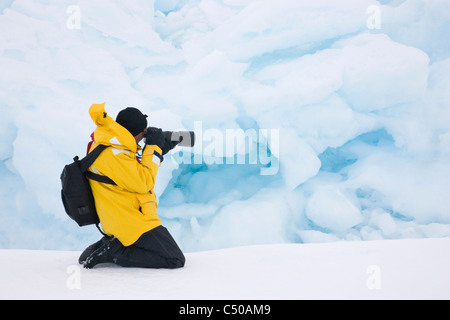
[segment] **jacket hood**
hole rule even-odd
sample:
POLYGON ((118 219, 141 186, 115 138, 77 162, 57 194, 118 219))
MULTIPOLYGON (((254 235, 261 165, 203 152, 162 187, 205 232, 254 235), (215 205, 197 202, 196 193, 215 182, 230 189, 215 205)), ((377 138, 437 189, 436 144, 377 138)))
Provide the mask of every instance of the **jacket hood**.
POLYGON ((115 148, 128 150, 134 153, 136 153, 139 147, 135 139, 129 131, 125 128, 116 122, 109 116, 105 110, 105 106, 106 102, 101 104, 92 104, 89 110, 89 113, 92 119, 97 126, 96 130, 94 132, 94 139, 96 143, 111 146, 115 148))

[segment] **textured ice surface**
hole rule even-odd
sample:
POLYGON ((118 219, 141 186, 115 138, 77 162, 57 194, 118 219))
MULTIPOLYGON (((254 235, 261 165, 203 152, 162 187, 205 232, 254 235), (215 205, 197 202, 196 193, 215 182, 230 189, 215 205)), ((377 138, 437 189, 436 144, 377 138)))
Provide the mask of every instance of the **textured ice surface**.
POLYGON ((447 0, 361 1, 232 0, 122 1, 79 1, 74 7, 64 2, 17 0, 0 2, 0 29, 0 57, 0 248, 81 249, 98 238, 95 228, 79 228, 65 216, 60 199, 59 173, 75 154, 82 155, 94 126, 88 114, 89 105, 106 101, 107 111, 114 117, 125 106, 136 106, 149 115, 150 124, 170 130, 182 129, 195 130, 197 135, 196 149, 178 149, 167 155, 158 175, 156 190, 159 200, 159 215, 184 250, 193 251, 251 244, 450 236, 450 50, 447 33, 450 27, 450 6, 447 0))

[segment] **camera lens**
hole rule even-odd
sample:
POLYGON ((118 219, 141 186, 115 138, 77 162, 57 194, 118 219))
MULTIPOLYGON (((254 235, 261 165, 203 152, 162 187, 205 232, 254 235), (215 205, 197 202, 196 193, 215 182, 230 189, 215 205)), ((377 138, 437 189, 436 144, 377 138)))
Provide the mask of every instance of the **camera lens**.
POLYGON ((177 131, 171 132, 169 131, 170 136, 170 140, 173 141, 177 141, 179 142, 178 146, 189 147, 193 147, 195 144, 195 133, 192 131, 177 131))

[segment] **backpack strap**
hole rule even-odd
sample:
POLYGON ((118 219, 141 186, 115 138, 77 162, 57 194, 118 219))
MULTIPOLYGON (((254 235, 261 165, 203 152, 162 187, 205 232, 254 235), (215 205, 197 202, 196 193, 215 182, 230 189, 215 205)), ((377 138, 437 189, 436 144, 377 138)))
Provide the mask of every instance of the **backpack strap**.
POLYGON ((80 161, 80 168, 82 172, 86 172, 86 176, 90 179, 103 183, 105 183, 113 185, 117 185, 114 181, 106 176, 99 175, 89 171, 87 171, 88 169, 105 149, 109 147, 109 146, 99 144, 92 152, 91 152, 84 158, 80 161))
MULTIPOLYGON (((104 145, 98 145, 94 150, 87 155, 87 156, 80 160, 80 170, 83 172, 87 171, 87 170, 94 162, 100 154, 100 153, 110 146, 104 145)), ((78 161, 77 157, 73 160, 78 161)))
MULTIPOLYGON (((86 172, 86 176, 90 179, 101 182, 116 185, 116 183, 108 177, 99 175, 86 170, 94 163, 94 162, 103 151, 110 146, 100 144, 91 152, 87 156, 80 160, 76 156, 73 161, 79 162, 81 172, 86 172)), ((99 223, 95 223, 97 228, 102 235, 107 236, 102 230, 99 225, 99 223)))
POLYGON ((106 176, 99 175, 89 171, 87 171, 86 174, 87 177, 92 180, 99 182, 113 185, 117 185, 114 181, 106 176))

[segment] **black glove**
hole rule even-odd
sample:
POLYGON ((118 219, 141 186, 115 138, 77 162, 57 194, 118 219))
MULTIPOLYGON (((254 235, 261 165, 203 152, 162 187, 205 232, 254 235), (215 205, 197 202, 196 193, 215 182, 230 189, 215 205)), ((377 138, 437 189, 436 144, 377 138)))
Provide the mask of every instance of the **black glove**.
POLYGON ((172 140, 172 132, 170 131, 165 131, 167 132, 163 132, 164 140, 164 146, 162 149, 163 155, 164 155, 171 150, 180 142, 179 140, 175 141, 172 140))
POLYGON ((146 141, 146 145, 156 145, 161 148, 162 151, 165 145, 165 140, 162 129, 157 128, 153 127, 149 127, 147 130, 146 137, 145 135, 146 141))

